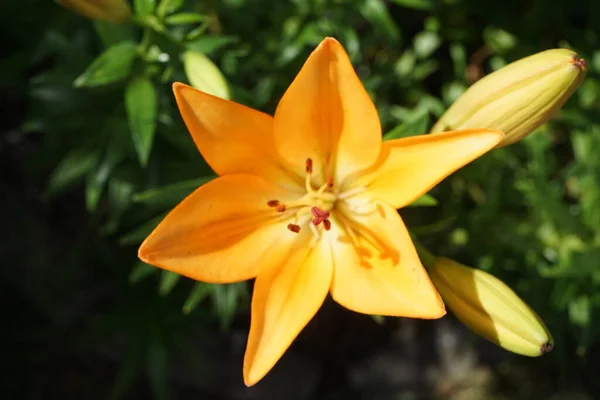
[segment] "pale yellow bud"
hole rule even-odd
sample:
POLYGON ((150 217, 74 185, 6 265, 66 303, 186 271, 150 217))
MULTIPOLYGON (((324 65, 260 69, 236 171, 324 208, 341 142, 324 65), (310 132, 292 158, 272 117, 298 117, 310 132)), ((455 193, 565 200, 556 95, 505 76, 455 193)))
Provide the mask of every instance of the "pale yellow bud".
POLYGON ((484 77, 469 88, 443 115, 431 130, 432 133, 471 128, 488 128, 503 131, 506 136, 496 147, 509 145, 525 137, 557 113, 557 112, 581 83, 585 75, 587 63, 572 51, 564 49, 552 49, 518 60, 484 77))
POLYGON ((552 350, 553 342, 551 335, 537 314, 504 283, 492 275, 484 271, 467 267, 449 259, 438 257, 428 268, 429 274, 432 281, 449 309, 468 327, 476 333, 506 349, 515 353, 528 356, 539 356, 552 350))
POLYGON ((188 50, 183 55, 183 61, 186 74, 191 85, 196 88, 214 96, 226 99, 230 99, 230 91, 226 80, 218 67, 204 54, 192 50, 188 50))
POLYGON ((87 17, 93 19, 119 23, 127 20, 131 15, 131 10, 126 0, 56 0, 58 4, 70 9, 79 14, 87 17))

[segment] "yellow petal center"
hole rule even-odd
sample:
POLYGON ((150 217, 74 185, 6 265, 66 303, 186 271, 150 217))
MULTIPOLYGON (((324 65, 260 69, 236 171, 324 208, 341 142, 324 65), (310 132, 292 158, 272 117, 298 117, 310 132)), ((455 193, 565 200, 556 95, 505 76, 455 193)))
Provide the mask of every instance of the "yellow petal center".
POLYGON ((355 234, 352 222, 353 216, 362 216, 376 212, 378 207, 364 196, 359 196, 367 190, 361 187, 350 188, 340 193, 339 187, 335 187, 333 177, 329 175, 323 184, 316 188, 313 183, 312 161, 309 157, 306 161, 305 193, 296 200, 283 203, 275 199, 268 201, 267 206, 276 210, 283 218, 292 221, 286 226, 291 232, 298 233, 304 228, 310 229, 313 235, 312 247, 321 237, 322 231, 329 231, 332 223, 330 219, 333 215, 335 221, 340 224, 353 244, 358 245, 359 239, 355 234), (362 197, 362 201, 357 199, 362 197))

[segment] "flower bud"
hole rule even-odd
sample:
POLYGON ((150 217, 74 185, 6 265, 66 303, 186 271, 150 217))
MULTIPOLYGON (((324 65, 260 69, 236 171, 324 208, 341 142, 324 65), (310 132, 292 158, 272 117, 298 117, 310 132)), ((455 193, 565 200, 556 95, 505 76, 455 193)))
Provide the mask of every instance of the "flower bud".
POLYGON ((469 88, 442 116, 432 129, 431 133, 470 128, 488 128, 504 131, 505 137, 496 147, 509 145, 525 137, 556 114, 583 80, 587 66, 586 61, 569 49, 554 49, 541 52, 514 62, 484 77, 469 88))
POLYGON ((128 3, 124 0, 56 0, 58 4, 70 9, 79 14, 87 17, 93 19, 119 23, 126 21, 131 16, 131 11, 128 3))
POLYGON ((553 342, 551 335, 537 314, 504 283, 492 275, 484 271, 467 267, 449 259, 438 257, 432 265, 428 268, 430 277, 448 308, 468 327, 476 333, 509 351, 526 356, 539 356, 552 350, 553 342))
POLYGON ((188 50, 183 55, 183 63, 186 74, 191 85, 196 88, 214 96, 226 99, 230 99, 230 91, 226 80, 219 68, 204 54, 192 50, 188 50))

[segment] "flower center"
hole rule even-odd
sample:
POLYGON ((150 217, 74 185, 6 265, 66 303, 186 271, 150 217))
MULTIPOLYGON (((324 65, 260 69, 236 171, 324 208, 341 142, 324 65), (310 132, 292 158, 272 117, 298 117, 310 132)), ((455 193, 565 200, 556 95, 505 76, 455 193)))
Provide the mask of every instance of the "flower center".
POLYGON ((271 200, 266 204, 280 213, 286 213, 290 211, 294 213, 294 222, 287 225, 289 230, 295 233, 300 232, 302 223, 310 217, 310 227, 316 237, 319 237, 319 232, 317 228, 321 226, 326 230, 331 229, 330 213, 335 207, 338 197, 333 191, 333 178, 329 177, 325 183, 316 189, 313 186, 311 180, 313 172, 313 162, 309 157, 306 161, 305 194, 297 200, 283 204, 278 200, 271 200))

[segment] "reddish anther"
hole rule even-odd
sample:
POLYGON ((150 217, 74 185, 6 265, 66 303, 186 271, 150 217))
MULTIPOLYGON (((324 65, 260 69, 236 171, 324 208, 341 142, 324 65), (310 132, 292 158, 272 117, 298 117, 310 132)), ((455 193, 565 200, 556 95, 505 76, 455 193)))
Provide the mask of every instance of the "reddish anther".
POLYGON ((280 202, 277 200, 272 200, 268 201, 267 205, 270 207, 275 207, 279 206, 280 202))
POLYGON ((291 223, 287 225, 288 230, 289 230, 295 233, 299 233, 301 229, 300 225, 292 224, 291 223))
POLYGON ((282 212, 286 211, 286 207, 285 204, 278 204, 276 207, 276 211, 281 213, 282 212))
POLYGON ((328 219, 324 219, 326 220, 323 220, 324 229, 327 231, 329 231, 331 228, 331 223, 328 219))
POLYGON ((329 177, 327 181, 327 184, 328 188, 332 188, 334 184, 333 179, 333 177, 329 177))
POLYGON ((324 211, 315 206, 311 207, 311 212, 313 216, 314 217, 312 221, 313 225, 317 226, 318 225, 329 218, 330 214, 329 211, 324 211))
POLYGON ((306 173, 311 174, 313 170, 313 162, 311 158, 307 158, 306 161, 306 165, 305 170, 306 168, 306 173))

